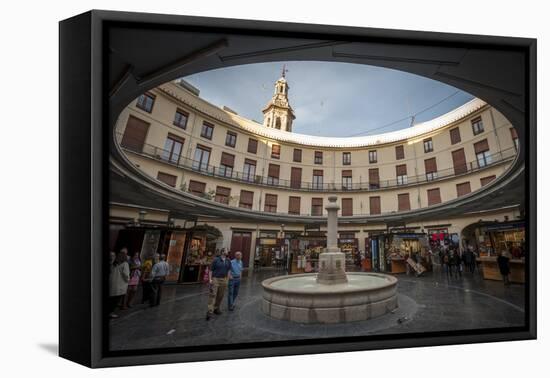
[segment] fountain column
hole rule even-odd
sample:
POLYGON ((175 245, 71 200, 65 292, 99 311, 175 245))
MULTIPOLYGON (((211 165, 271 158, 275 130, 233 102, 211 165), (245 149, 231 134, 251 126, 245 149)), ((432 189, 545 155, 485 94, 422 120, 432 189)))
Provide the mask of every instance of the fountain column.
POLYGON ((317 276, 317 282, 321 284, 338 284, 347 282, 347 277, 345 271, 345 254, 341 252, 338 246, 337 239, 338 216, 337 213, 340 208, 336 202, 337 198, 335 195, 328 197, 329 203, 325 208, 328 214, 327 227, 327 248, 319 255, 319 272, 317 276))

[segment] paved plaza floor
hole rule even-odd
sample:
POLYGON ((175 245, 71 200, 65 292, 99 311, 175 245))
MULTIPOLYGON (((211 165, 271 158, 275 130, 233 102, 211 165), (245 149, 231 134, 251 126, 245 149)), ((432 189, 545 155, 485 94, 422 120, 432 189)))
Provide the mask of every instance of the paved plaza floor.
MULTIPOLYGON (((462 330, 524 326, 525 287, 516 283, 505 287, 502 282, 483 280, 479 274, 463 273, 462 278, 449 278, 439 271, 427 273, 420 277, 398 274, 398 309, 384 316, 360 322, 327 325, 297 324, 269 318, 260 311, 262 290, 261 281, 272 276, 281 275, 281 271, 265 269, 243 279, 235 311, 227 312, 227 301, 222 302, 222 315, 214 315, 210 321, 205 320, 207 307, 208 289, 206 284, 182 285, 164 285, 161 305, 151 308, 144 305, 135 305, 132 309, 120 312, 120 318, 109 321, 110 350, 124 350, 239 343, 366 335, 378 335, 415 332, 462 330)), ((137 294, 136 302, 140 302, 141 293, 137 294)))

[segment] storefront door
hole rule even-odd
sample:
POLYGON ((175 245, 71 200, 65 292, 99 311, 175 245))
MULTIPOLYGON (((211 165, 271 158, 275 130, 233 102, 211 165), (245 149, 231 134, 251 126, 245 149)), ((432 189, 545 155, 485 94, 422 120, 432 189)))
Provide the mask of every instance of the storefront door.
POLYGON ((232 255, 239 250, 242 254, 243 267, 248 267, 250 258, 251 248, 251 243, 252 237, 251 232, 238 232, 234 231, 232 237, 230 251, 232 255))

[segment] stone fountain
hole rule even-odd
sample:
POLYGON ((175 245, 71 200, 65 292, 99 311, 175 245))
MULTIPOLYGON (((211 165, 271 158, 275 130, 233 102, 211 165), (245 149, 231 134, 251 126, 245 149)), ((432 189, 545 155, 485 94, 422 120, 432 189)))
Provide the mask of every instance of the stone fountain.
POLYGON ((335 323, 365 320, 386 314, 397 307, 397 279, 390 275, 375 273, 345 272, 345 254, 340 251, 337 244, 338 211, 339 207, 336 202, 337 197, 331 195, 326 209, 328 213, 327 228, 327 249, 319 255, 319 272, 275 277, 263 281, 262 311, 273 318, 301 323, 335 323))

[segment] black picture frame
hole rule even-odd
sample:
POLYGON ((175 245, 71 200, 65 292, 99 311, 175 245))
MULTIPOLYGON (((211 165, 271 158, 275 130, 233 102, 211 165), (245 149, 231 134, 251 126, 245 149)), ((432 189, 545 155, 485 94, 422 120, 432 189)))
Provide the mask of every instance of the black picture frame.
POLYGON ((60 140, 60 179, 59 356, 90 367, 102 367, 334 352, 534 339, 536 335, 536 45, 534 39, 301 24, 93 10, 60 22, 59 88, 60 140), (526 326, 517 328, 310 340, 284 342, 224 345, 192 348, 154 349, 114 353, 106 350, 105 312, 101 299, 107 287, 102 276, 107 238, 109 162, 112 128, 121 109, 139 94, 168 80, 204 70, 231 65, 290 58, 314 60, 362 61, 415 73, 454 85, 484 99, 507 117, 515 125, 522 145, 528 146, 519 153, 525 162, 527 247, 530 252, 526 260, 526 326), (449 64, 437 50, 463 46, 477 54, 477 64, 470 62, 452 74, 433 74, 427 67, 449 64), (184 33, 207 33, 212 40, 184 54, 170 44, 184 33), (339 56, 322 56, 342 40, 359 46, 366 42, 379 44, 386 55, 375 54, 370 57, 352 46, 339 56), (198 58, 215 56, 218 50, 230 46, 230 58, 214 60, 198 58), (274 37, 293 42, 294 47, 270 45, 266 40, 274 37), (235 35, 248 37, 248 44, 231 45, 235 35), (137 36, 148 44, 147 54, 133 42, 137 36), (414 52, 402 57, 395 51, 400 46, 407 46, 414 52), (127 49, 117 50, 112 45, 120 46, 126 41, 127 49), (519 60, 522 75, 514 75, 519 60))

